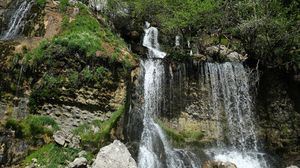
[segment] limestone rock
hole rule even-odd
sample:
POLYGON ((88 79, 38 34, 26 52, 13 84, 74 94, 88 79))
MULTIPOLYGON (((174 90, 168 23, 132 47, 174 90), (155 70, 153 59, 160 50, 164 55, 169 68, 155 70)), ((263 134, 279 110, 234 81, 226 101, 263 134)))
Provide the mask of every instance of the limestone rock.
POLYGON ((88 162, 86 158, 84 157, 78 157, 80 158, 76 158, 73 162, 69 163, 69 165, 65 168, 87 168, 87 163, 88 165, 87 161, 88 162))
POLYGON ((225 59, 225 61, 236 62, 242 62, 246 60, 247 58, 246 54, 245 56, 244 56, 230 49, 223 45, 218 45, 214 46, 211 46, 206 48, 206 50, 207 54, 211 56, 214 55, 218 55, 223 59, 225 59))
POLYGON ((213 160, 208 160, 210 161, 206 161, 202 167, 203 168, 236 168, 238 167, 234 164, 229 162, 224 162, 213 160))
POLYGON ((292 165, 288 167, 285 168, 300 168, 298 166, 292 165))
POLYGON ((96 159, 93 164, 92 167, 93 168, 137 168, 137 165, 135 161, 132 157, 128 150, 124 144, 117 140, 116 139, 113 143, 100 149, 99 153, 97 155, 96 159))
POLYGON ((53 136, 54 139, 56 143, 62 146, 63 146, 67 147, 66 146, 74 148, 79 148, 80 138, 70 133, 62 131, 57 131, 53 136))
POLYGON ((107 0, 89 0, 89 6, 95 10, 97 11, 104 12, 107 8, 107 4, 108 4, 107 0))

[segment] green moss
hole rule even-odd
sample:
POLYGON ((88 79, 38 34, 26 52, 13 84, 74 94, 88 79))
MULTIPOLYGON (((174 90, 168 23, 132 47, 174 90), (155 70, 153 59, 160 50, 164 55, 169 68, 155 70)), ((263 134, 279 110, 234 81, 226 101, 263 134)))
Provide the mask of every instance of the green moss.
POLYGON ((168 127, 163 121, 158 120, 158 123, 160 126, 165 132, 174 145, 179 146, 181 146, 185 144, 190 144, 200 146, 202 145, 201 141, 204 135, 203 132, 192 131, 188 131, 182 130, 184 131, 179 131, 173 128, 168 127))
POLYGON ((41 167, 54 168, 63 167, 69 163, 66 161, 73 161, 76 157, 79 151, 78 149, 65 148, 60 146, 58 146, 55 144, 48 144, 39 149, 35 151, 27 157, 25 159, 23 163, 24 165, 28 165, 32 164, 32 159, 37 159, 37 165, 38 163, 41 167))
POLYGON ((80 126, 74 130, 74 134, 79 135, 81 138, 81 142, 84 144, 91 144, 95 147, 99 147, 103 145, 104 143, 109 141, 110 139, 110 133, 113 127, 115 127, 117 122, 121 116, 124 112, 124 107, 120 107, 116 112, 113 112, 111 118, 103 122, 98 120, 93 121, 91 124, 84 124, 80 126), (92 128, 99 128, 99 130, 95 132, 95 129, 92 128))
POLYGON ((53 135, 53 132, 59 129, 58 124, 51 118, 46 116, 30 115, 29 116, 22 120, 18 120, 13 118, 11 118, 6 121, 5 128, 15 130, 16 136, 16 137, 21 138, 32 139, 34 140, 42 137, 43 136, 48 136, 48 137, 53 135))

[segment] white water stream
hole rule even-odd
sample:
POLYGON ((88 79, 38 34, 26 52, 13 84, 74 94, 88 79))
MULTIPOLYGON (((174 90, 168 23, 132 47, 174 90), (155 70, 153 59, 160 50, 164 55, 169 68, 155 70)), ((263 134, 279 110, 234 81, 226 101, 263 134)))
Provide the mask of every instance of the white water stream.
POLYGON ((8 28, 9 29, 5 30, 1 38, 3 40, 8 40, 13 38, 16 36, 21 32, 24 27, 26 23, 26 21, 25 19, 33 4, 34 4, 34 0, 23 0, 25 1, 21 2, 19 6, 13 14, 9 21, 8 28))

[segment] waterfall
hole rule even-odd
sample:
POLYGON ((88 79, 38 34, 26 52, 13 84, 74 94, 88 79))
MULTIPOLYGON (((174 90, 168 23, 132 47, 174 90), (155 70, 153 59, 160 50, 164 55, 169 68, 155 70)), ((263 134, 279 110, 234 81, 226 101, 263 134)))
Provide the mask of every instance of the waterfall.
POLYGON ((141 66, 144 72, 144 102, 143 113, 144 111, 143 126, 144 126, 140 142, 138 158, 138 168, 161 168, 165 167, 170 168, 183 168, 188 167, 195 168, 200 166, 193 160, 196 160, 195 157, 191 152, 179 149, 173 149, 169 143, 164 132, 159 125, 155 122, 162 109, 163 90, 164 82, 165 68, 162 60, 157 58, 164 58, 167 54, 159 50, 158 35, 158 31, 156 27, 152 27, 148 24, 145 30, 145 35, 143 45, 148 48, 148 59, 144 60, 141 60, 141 66))
POLYGON ((160 51, 160 46, 158 42, 158 29, 155 27, 149 27, 150 25, 147 21, 146 24, 145 35, 143 41, 143 46, 147 48, 148 48, 148 58, 163 58, 167 55, 165 54, 167 53, 160 51))
MULTIPOLYGON (((216 160, 227 161, 234 163, 239 167, 255 168, 266 167, 266 163, 263 158, 263 154, 258 151, 253 114, 251 97, 249 93, 250 88, 249 87, 248 75, 241 63, 231 63, 227 62, 222 64, 212 63, 206 63, 205 68, 208 74, 206 76, 206 80, 210 81, 211 95, 211 113, 217 113, 216 115, 219 119, 222 115, 221 112, 223 108, 227 121, 224 127, 228 127, 224 132, 226 139, 227 137, 229 149, 218 143, 218 149, 211 150, 210 152, 214 154, 216 160)), ((222 126, 218 125, 220 130, 222 126)))
POLYGON ((26 0, 22 2, 20 2, 20 3, 16 10, 11 17, 9 22, 8 27, 4 32, 1 38, 1 39, 6 40, 12 39, 13 38, 18 35, 22 32, 26 22, 25 19, 27 16, 31 8, 34 3, 34 0, 26 0))
POLYGON ((178 34, 175 38, 175 44, 176 48, 178 46, 180 46, 180 36, 178 34))

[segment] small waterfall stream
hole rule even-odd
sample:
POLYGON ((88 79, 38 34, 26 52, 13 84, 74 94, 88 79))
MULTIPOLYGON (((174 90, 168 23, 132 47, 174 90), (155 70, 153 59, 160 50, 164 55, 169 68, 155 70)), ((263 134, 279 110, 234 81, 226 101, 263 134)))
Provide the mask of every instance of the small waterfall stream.
POLYGON ((148 59, 144 60, 141 60, 141 66, 144 71, 144 113, 143 126, 144 126, 140 142, 138 158, 138 168, 184 168, 188 167, 193 168, 200 167, 194 160, 194 155, 188 151, 177 149, 173 149, 169 143, 163 131, 160 127, 155 121, 161 110, 162 105, 161 105, 163 96, 164 76, 165 71, 164 66, 162 59, 167 55, 159 49, 158 36, 158 30, 154 27, 150 27, 150 24, 146 23, 145 35, 143 45, 148 48, 148 59))
POLYGON ((25 19, 34 3, 34 0, 26 0, 22 1, 19 1, 17 4, 18 6, 13 14, 9 20, 9 23, 7 29, 3 32, 1 37, 0 38, 0 39, 5 40, 13 39, 14 37, 18 35, 24 30, 21 29, 23 29, 26 22, 26 20, 25 19))

